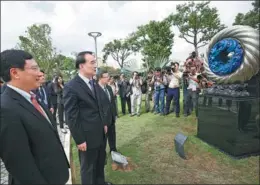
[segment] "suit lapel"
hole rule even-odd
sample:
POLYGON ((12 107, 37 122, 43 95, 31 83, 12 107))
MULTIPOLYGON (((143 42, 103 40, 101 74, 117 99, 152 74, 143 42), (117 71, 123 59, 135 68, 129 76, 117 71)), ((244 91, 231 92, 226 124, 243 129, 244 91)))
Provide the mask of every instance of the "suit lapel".
MULTIPOLYGON (((42 121, 46 122, 50 127, 51 128, 54 130, 54 126, 53 128, 48 121, 36 108, 21 95, 10 88, 8 86, 8 91, 10 91, 10 93, 13 99, 14 99, 23 107, 33 114, 39 119, 42 121)), ((40 104, 42 107, 44 109, 44 106, 41 104, 40 104)), ((47 111, 45 110, 43 110, 46 112, 47 115, 47 111)))
POLYGON ((41 102, 38 101, 38 102, 41 106, 45 112, 49 119, 51 123, 51 124, 55 130, 57 130, 56 125, 54 125, 55 122, 52 115, 51 115, 49 110, 45 107, 47 105, 45 105, 41 102))
POLYGON ((85 84, 84 80, 82 80, 77 74, 76 79, 77 83, 78 82, 82 89, 84 89, 94 100, 95 98, 95 97, 93 93, 86 83, 85 84))

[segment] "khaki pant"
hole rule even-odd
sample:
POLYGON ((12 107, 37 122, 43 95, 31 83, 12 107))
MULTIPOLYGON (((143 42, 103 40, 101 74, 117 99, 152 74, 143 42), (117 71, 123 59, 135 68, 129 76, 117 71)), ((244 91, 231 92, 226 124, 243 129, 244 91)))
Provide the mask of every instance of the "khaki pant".
POLYGON ((142 94, 141 93, 139 94, 132 94, 131 97, 131 113, 134 114, 140 114, 141 102, 142 98, 142 94))

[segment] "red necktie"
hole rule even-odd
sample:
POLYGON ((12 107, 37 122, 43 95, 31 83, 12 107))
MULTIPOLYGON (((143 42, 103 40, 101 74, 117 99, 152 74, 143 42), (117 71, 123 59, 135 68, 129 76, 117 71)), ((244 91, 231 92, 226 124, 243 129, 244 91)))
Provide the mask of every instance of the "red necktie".
POLYGON ((37 101, 36 99, 36 95, 35 94, 31 94, 31 99, 32 103, 37 110, 46 118, 46 117, 41 107, 37 101))

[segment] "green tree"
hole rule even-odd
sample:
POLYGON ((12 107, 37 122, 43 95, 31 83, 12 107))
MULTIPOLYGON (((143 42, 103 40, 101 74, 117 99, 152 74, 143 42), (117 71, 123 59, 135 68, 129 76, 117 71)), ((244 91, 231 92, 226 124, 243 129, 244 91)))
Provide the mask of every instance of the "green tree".
POLYGON ((173 44, 174 35, 171 30, 171 24, 167 21, 163 20, 165 21, 150 21, 148 24, 139 26, 136 32, 132 33, 131 36, 132 41, 141 52, 144 57, 143 59, 146 63, 146 67, 150 68, 154 65, 153 63, 159 58, 163 58, 167 59, 171 55, 171 51, 173 44))
POLYGON ((205 46, 216 33, 225 28, 225 27, 221 22, 218 13, 218 9, 209 7, 210 1, 205 2, 198 3, 190 2, 178 5, 177 4, 176 10, 177 8, 177 14, 172 14, 166 18, 167 21, 172 22, 173 25, 178 27, 180 33, 179 37, 185 39, 189 43, 193 45, 196 52, 198 52, 198 48, 205 46))
POLYGON ((117 69, 113 67, 109 66, 103 66, 99 68, 101 69, 99 70, 104 70, 108 72, 110 75, 111 76, 116 76, 120 75, 120 69, 117 69))
POLYGON ((259 30, 260 28, 260 18, 259 12, 260 8, 259 4, 259 0, 254 0, 256 1, 252 2, 253 9, 246 13, 247 14, 240 13, 239 12, 235 18, 235 23, 234 21, 233 25, 247 25, 259 30))
POLYGON ((104 63, 106 61, 108 56, 110 55, 115 61, 117 61, 121 69, 122 67, 123 69, 124 63, 129 56, 134 52, 138 51, 138 49, 134 47, 136 46, 132 44, 132 40, 125 39, 125 40, 120 39, 120 40, 115 39, 115 40, 112 41, 106 44, 105 45, 102 51, 104 52, 103 59, 104 63))
POLYGON ((63 78, 66 80, 71 79, 76 73, 77 72, 75 68, 75 60, 73 58, 65 56, 61 54, 60 54, 56 56, 53 61, 54 61, 55 65, 54 72, 57 74, 62 74, 63 78))
POLYGON ((19 43, 18 43, 16 48, 22 49, 26 51, 27 51, 33 55, 35 59, 38 63, 41 68, 45 70, 46 74, 51 77, 54 67, 55 69, 55 64, 54 60, 57 55, 57 52, 55 46, 54 48, 52 44, 51 33, 51 28, 48 24, 44 24, 36 25, 38 24, 33 24, 33 25, 29 27, 28 26, 26 32, 25 30, 26 36, 19 36, 19 43))

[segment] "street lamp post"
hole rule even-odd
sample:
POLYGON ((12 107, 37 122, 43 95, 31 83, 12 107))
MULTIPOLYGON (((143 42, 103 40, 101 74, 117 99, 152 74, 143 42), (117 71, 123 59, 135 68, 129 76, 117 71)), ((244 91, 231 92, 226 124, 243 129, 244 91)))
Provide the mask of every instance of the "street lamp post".
POLYGON ((89 32, 88 35, 94 38, 95 44, 95 55, 97 63, 97 67, 98 67, 98 63, 97 50, 97 37, 101 36, 102 34, 99 32, 89 32))

